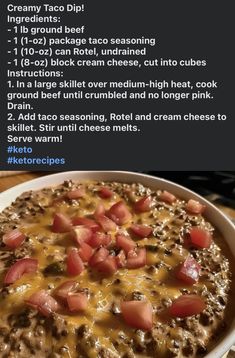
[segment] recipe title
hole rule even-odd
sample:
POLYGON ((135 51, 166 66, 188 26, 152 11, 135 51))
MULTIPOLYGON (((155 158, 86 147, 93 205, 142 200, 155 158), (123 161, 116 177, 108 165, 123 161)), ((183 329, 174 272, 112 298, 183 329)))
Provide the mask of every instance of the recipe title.
POLYGON ((33 12, 38 14, 42 11, 49 12, 66 12, 64 11, 78 13, 84 11, 84 4, 79 5, 73 4, 67 4, 66 6, 60 5, 53 5, 53 6, 48 4, 36 5, 16 5, 10 4, 6 7, 9 12, 33 12))

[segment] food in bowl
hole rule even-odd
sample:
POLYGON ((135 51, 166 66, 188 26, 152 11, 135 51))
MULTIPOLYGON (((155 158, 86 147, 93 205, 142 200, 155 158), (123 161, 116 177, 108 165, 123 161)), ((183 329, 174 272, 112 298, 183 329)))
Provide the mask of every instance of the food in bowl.
POLYGON ((66 180, 62 185, 24 193, 0 214, 1 239, 1 279, 0 300, 1 308, 0 331, 0 357, 94 357, 105 358, 126 357, 203 357, 222 336, 231 315, 230 294, 231 286, 232 260, 227 246, 218 230, 205 218, 206 207, 193 199, 186 201, 165 190, 153 190, 137 183, 131 184, 89 181, 81 183, 66 180))

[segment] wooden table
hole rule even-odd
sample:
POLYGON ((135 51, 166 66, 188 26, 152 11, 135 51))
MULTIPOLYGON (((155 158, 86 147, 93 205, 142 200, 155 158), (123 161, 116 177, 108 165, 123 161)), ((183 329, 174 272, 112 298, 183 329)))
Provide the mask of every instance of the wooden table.
MULTIPOLYGON (((45 175, 52 174, 49 172, 28 172, 26 173, 21 173, 14 175, 0 178, 0 192, 1 192, 10 188, 18 184, 37 178, 41 177, 45 175)), ((235 219, 235 210, 222 206, 218 207, 227 215, 234 219, 235 219)), ((233 349, 226 355, 222 358, 228 357, 226 358, 235 358, 235 347, 233 351, 233 349)))

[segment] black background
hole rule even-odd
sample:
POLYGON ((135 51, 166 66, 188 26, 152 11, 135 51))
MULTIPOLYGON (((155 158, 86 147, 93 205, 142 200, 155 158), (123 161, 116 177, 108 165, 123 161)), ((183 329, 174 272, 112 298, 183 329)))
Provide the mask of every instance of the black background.
MULTIPOLYGON (((1 89, 1 129, 0 133, 1 145, 0 169, 57 170, 108 169, 143 170, 235 170, 234 149, 234 137, 235 129, 233 101, 234 58, 233 49, 234 39, 233 1, 224 2, 213 0, 201 1, 167 0, 163 1, 151 0, 146 1, 132 0, 109 1, 111 0, 85 1, 86 11, 83 15, 63 15, 63 23, 69 26, 80 26, 85 23, 87 30, 85 36, 104 37, 136 37, 141 36, 156 37, 157 44, 153 52, 153 58, 158 57, 179 59, 183 58, 206 59, 208 66, 196 68, 164 68, 152 67, 139 70, 131 68, 123 69, 106 68, 64 69, 65 79, 89 80, 137 80, 148 79, 185 81, 189 80, 206 81, 215 80, 221 84, 213 100, 188 102, 178 101, 107 101, 89 101, 78 105, 76 100, 65 103, 59 101, 37 102, 37 112, 42 113, 106 113, 112 112, 121 113, 137 112, 142 113, 200 113, 204 114, 217 113, 226 113, 228 118, 226 122, 199 123, 195 122, 154 122, 141 124, 144 128, 142 132, 77 134, 73 133, 66 135, 63 143, 53 144, 33 145, 34 155, 40 157, 48 155, 67 159, 64 166, 29 166, 25 165, 7 166, 6 161, 7 133, 6 98, 7 42, 6 5, 10 3, 22 5, 31 5, 42 4, 42 1, 12 1, 1 1, 1 89)), ((65 5, 64 1, 50 1, 44 3, 65 5)), ((78 1, 65 2, 82 4, 78 1)))

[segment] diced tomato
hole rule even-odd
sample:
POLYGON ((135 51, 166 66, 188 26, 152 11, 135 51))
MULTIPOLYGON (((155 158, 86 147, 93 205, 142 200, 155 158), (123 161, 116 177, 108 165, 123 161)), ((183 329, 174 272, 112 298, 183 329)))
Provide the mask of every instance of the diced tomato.
POLYGON ((173 302, 169 309, 169 312, 171 316, 184 318, 184 317, 196 315, 202 312, 206 307, 206 305, 203 299, 199 296, 195 295, 189 295, 183 295, 179 297, 175 300, 173 302))
POLYGON ((96 248, 102 245, 103 243, 103 242, 105 235, 104 233, 103 233, 98 232, 94 233, 88 243, 92 248, 96 248))
POLYGON ((31 295, 26 301, 28 304, 35 308, 40 305, 44 303, 48 297, 49 295, 47 291, 45 290, 40 290, 31 295))
POLYGON ((212 243, 212 237, 209 231, 206 230, 198 227, 192 227, 189 233, 190 239, 190 243, 194 246, 200 249, 201 248, 209 248, 212 243))
POLYGON ((78 226, 74 228, 73 229, 71 232, 71 236, 74 241, 80 245, 85 242, 88 242, 91 238, 93 234, 92 230, 90 228, 83 226, 78 226))
POLYGON ((27 304, 32 307, 36 309, 45 316, 50 316, 53 312, 57 312, 61 308, 58 302, 44 290, 40 290, 29 297, 26 301, 27 304))
POLYGON ((96 217, 96 219, 97 221, 105 232, 111 231, 115 231, 117 228, 117 226, 114 221, 113 221, 106 216, 104 215, 100 215, 96 217))
POLYGON ((80 274, 84 269, 83 261, 82 260, 79 255, 78 251, 76 248, 72 248, 69 252, 67 256, 67 261, 66 259, 67 267, 67 273, 72 276, 75 276, 80 274))
POLYGON ((26 237, 24 234, 17 229, 15 229, 3 235, 2 240, 7 247, 14 249, 18 247, 22 244, 26 237))
POLYGON ((160 200, 168 203, 171 204, 176 200, 176 198, 173 194, 169 192, 164 190, 159 196, 159 198, 160 200))
POLYGON ((124 268, 126 265, 126 256, 124 250, 121 250, 115 258, 116 258, 116 263, 118 268, 124 268))
POLYGON ((67 296, 67 301, 69 309, 72 312, 82 311, 86 310, 88 304, 88 300, 87 296, 83 293, 72 293, 67 296))
POLYGON ((100 225, 99 225, 93 220, 89 218, 83 217, 76 217, 72 219, 72 222, 73 226, 78 226, 80 225, 85 226, 89 228, 94 232, 100 230, 100 225))
POLYGON ((137 236, 143 238, 148 237, 152 232, 153 231, 152 228, 146 225, 133 224, 130 228, 133 233, 137 236))
POLYGON ((116 246, 122 249, 127 253, 132 250, 136 247, 136 243, 128 236, 121 234, 117 234, 116 237, 116 246))
POLYGON ((147 212, 151 210, 152 206, 152 200, 151 196, 147 196, 145 197, 144 197, 137 201, 134 205, 134 210, 137 212, 147 212))
POLYGON ((72 224, 70 218, 69 218, 64 214, 60 213, 56 213, 54 216, 52 227, 52 231, 56 233, 62 233, 69 232, 72 228, 72 224))
POLYGON ((98 232, 97 232, 93 234, 91 238, 88 242, 88 243, 91 247, 96 248, 102 245, 104 246, 108 246, 110 244, 111 240, 111 236, 104 233, 98 232))
POLYGON ((81 188, 75 189, 73 190, 68 192, 67 194, 67 198, 71 200, 76 199, 77 199, 81 198, 85 196, 85 189, 83 187, 79 187, 81 188))
POLYGON ((14 263, 9 269, 4 279, 4 283, 7 284, 11 284, 15 282, 17 280, 21 278, 21 276, 27 273, 33 273, 37 271, 38 265, 38 260, 29 258, 24 258, 26 259, 21 259, 14 263))
POLYGON ((142 267, 146 265, 146 249, 144 248, 140 248, 135 251, 131 251, 128 253, 127 260, 127 268, 132 269, 134 269, 142 267))
POLYGON ((53 313, 58 311, 62 308, 61 307, 57 301, 51 296, 49 295, 46 302, 40 306, 38 306, 38 309, 43 315, 48 317, 49 316, 53 313))
POLYGON ((107 187, 101 187, 98 192, 99 196, 104 199, 109 198, 111 198, 113 195, 114 194, 112 190, 111 190, 107 187))
POLYGON ((98 216, 105 215, 105 208, 102 202, 99 202, 94 213, 94 217, 97 221, 97 217, 98 218, 100 217, 98 216))
POLYGON ((83 261, 84 262, 88 262, 92 256, 93 254, 93 248, 89 245, 84 242, 84 243, 81 244, 79 249, 78 251, 79 255, 83 261))
POLYGON ((123 225, 130 221, 132 217, 132 215, 127 207, 123 201, 120 201, 116 203, 108 210, 107 215, 110 218, 118 225, 123 225))
POLYGON ((135 328, 148 331, 152 329, 153 323, 153 313, 152 306, 149 302, 145 301, 125 301, 121 302, 121 311, 124 319, 127 324, 132 327, 135 328))
POLYGON ((189 213, 194 214, 201 214, 205 209, 205 205, 203 205, 197 201, 196 200, 190 199, 187 203, 186 205, 186 209, 189 213))
POLYGON ((59 298, 64 301, 66 301, 68 294, 74 291, 78 288, 79 284, 75 281, 69 280, 71 281, 66 281, 64 282, 55 289, 54 294, 57 298, 59 298))
POLYGON ((193 285, 194 283, 198 282, 199 278, 200 270, 201 267, 200 266, 193 257, 189 256, 188 256, 185 261, 181 264, 179 266, 176 270, 175 276, 182 281, 183 281, 187 284, 193 285))
POLYGON ((104 259, 102 262, 96 265, 95 267, 98 271, 108 275, 112 275, 117 271, 117 267, 116 258, 113 256, 110 255, 104 259))
POLYGON ((105 248, 101 248, 97 250, 93 255, 89 261, 89 265, 93 267, 105 260, 108 255, 109 255, 109 251, 105 248))

